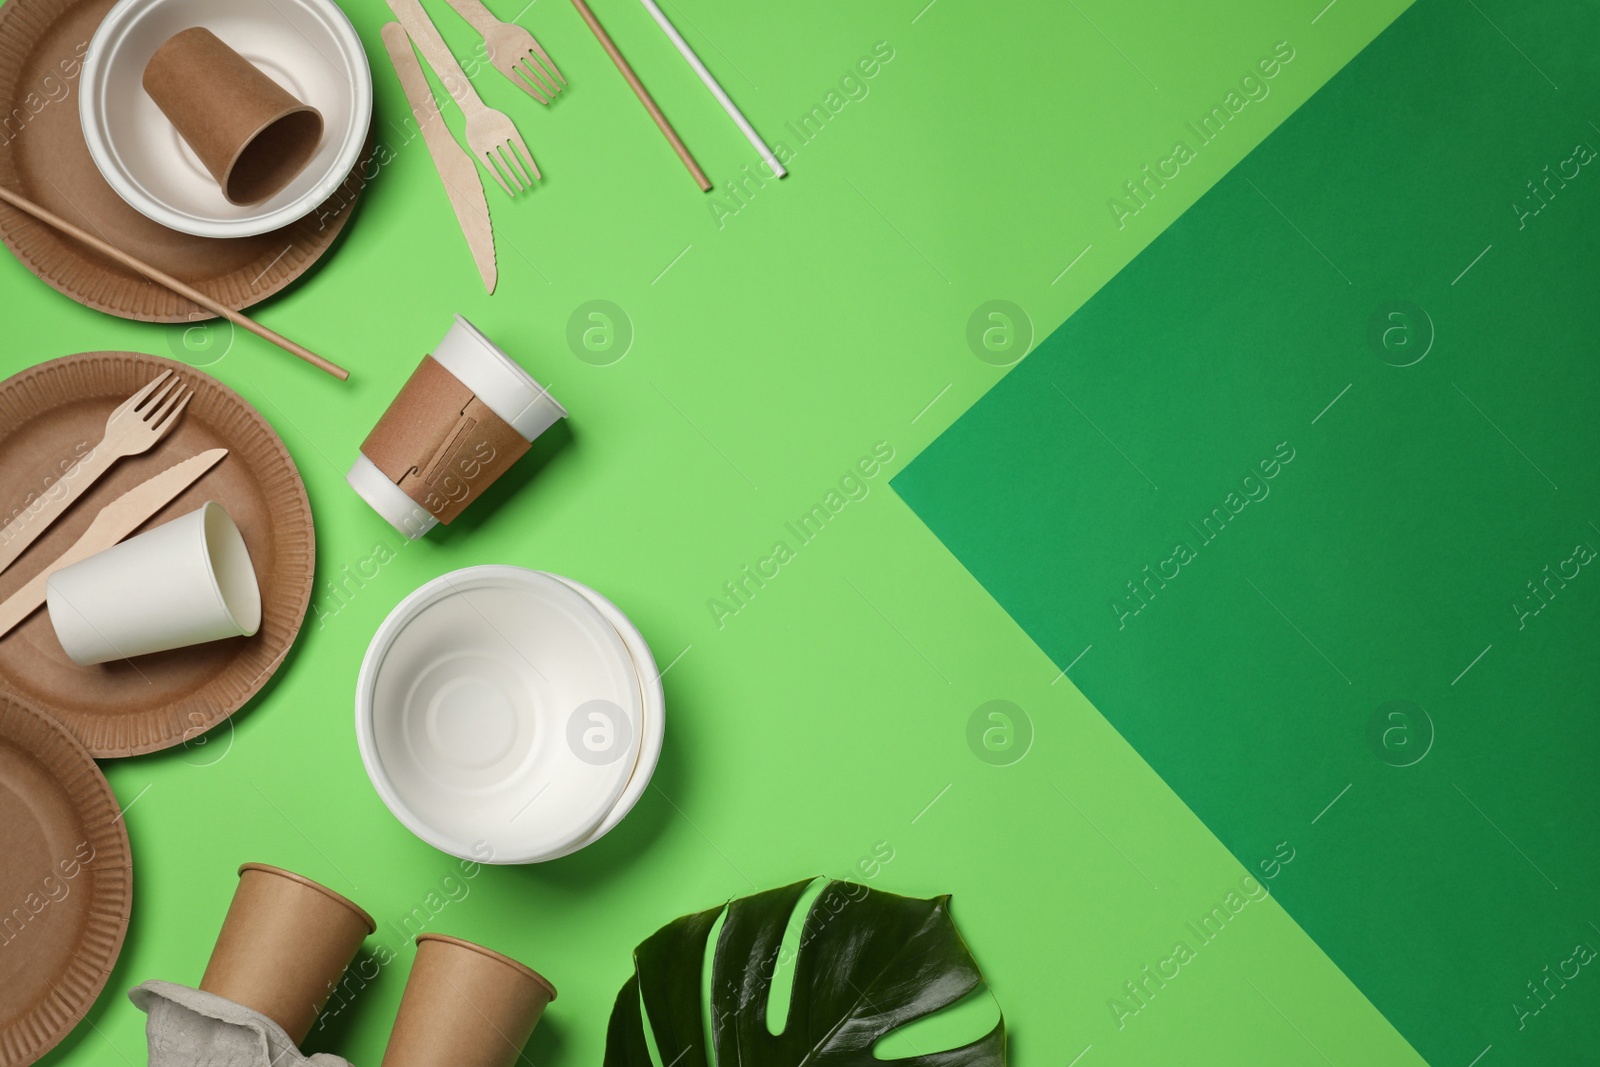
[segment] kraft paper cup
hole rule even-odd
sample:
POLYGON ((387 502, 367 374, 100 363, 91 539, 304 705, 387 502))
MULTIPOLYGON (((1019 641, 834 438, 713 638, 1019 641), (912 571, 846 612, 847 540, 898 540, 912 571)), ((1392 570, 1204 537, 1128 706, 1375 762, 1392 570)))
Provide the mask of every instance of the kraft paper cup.
POLYGON ((450 523, 527 451, 532 442, 568 413, 538 381, 459 314, 443 340, 415 371, 361 447, 361 453, 347 475, 347 482, 393 527, 415 541, 439 523, 450 523))
POLYGON ((422 934, 417 940, 417 953, 380 1067, 511 1067, 517 1060, 548 1003, 556 998, 556 988, 536 972, 516 960, 462 939, 438 934, 422 934))
POLYGON ((197 26, 174 35, 154 52, 141 78, 144 88, 215 179, 229 203, 251 206, 267 200, 290 184, 316 155, 323 136, 324 121, 319 111, 300 101, 208 30, 197 26))
POLYGON ((240 867, 240 880, 199 988, 259 1012, 280 1025, 297 1045, 302 1041, 362 943, 377 927, 368 913, 345 897, 298 874, 260 863, 247 863, 240 867))
POLYGON ((227 638, 255 634, 261 622, 261 600, 257 580, 243 537, 223 506, 210 501, 197 510, 54 573, 47 582, 49 615, 63 648, 75 663, 89 665, 227 638))

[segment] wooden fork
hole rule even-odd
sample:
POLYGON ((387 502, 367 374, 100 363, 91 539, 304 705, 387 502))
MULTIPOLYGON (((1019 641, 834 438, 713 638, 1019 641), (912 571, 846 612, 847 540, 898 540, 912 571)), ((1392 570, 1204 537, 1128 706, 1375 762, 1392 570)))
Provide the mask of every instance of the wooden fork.
POLYGON ((173 427, 194 393, 177 379, 171 379, 172 371, 165 371, 117 407, 108 418, 102 440, 80 458, 0 532, 0 573, 4 570, 74 502, 109 470, 118 459, 144 453, 161 441, 173 427))
POLYGON ((543 177, 511 119, 483 102, 436 27, 418 0, 389 0, 389 6, 465 115, 468 147, 488 168, 508 196, 532 189, 534 182, 543 177))
POLYGON ((541 103, 548 105, 552 97, 566 86, 566 80, 542 47, 529 31, 522 26, 500 20, 479 0, 449 0, 450 5, 483 37, 490 63, 509 80, 541 103))

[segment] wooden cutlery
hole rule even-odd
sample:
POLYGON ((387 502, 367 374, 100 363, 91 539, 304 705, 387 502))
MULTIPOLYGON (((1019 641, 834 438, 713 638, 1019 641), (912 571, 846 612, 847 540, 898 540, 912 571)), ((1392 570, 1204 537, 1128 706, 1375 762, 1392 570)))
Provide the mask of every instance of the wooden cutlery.
POLYGON ((530 32, 519 25, 500 20, 479 0, 449 0, 450 4, 483 38, 491 64, 509 80, 541 103, 548 105, 552 97, 566 86, 566 79, 530 32))
POLYGON ((227 455, 227 449, 212 449, 178 463, 123 494, 102 509, 88 528, 75 543, 25 585, 0 604, 0 638, 5 635, 46 602, 48 578, 56 571, 85 559, 118 543, 157 513, 227 455))
POLYGON ((119 405, 108 418, 102 439, 0 532, 0 573, 8 566, 121 458, 144 453, 161 441, 173 428, 194 393, 167 370, 119 405))
POLYGON ((389 6, 465 115, 468 147, 488 168, 508 196, 532 189, 534 182, 542 177, 529 151, 511 119, 502 112, 488 107, 478 94, 436 27, 418 0, 389 0, 389 6))
POLYGON ((408 36, 400 23, 388 23, 382 28, 381 35, 418 125, 488 292, 493 294, 497 283, 497 268, 492 224, 482 182, 472 159, 454 140, 444 122, 408 36))

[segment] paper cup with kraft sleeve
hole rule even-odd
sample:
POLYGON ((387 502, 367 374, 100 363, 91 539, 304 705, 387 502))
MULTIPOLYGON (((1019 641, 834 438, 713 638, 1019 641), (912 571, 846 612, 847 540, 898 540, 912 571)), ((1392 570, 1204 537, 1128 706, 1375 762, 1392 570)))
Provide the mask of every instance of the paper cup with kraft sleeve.
POLYGON ((568 413, 548 391, 466 319, 458 315, 453 326, 431 355, 425 357, 365 441, 346 481, 394 528, 415 541, 439 523, 450 523, 528 450, 533 441, 568 413))
POLYGON ((544 977, 516 960, 462 939, 439 934, 422 934, 417 940, 417 952, 380 1067, 511 1067, 521 1059, 523 1048, 556 990, 544 977))
POLYGON ((199 988, 261 1013, 282 1027, 297 1045, 302 1042, 366 937, 377 929, 368 912, 336 892, 293 872, 259 863, 245 863, 239 870, 240 879, 199 988))
POLYGON ((174 35, 155 51, 142 76, 143 87, 217 182, 228 202, 243 206, 262 203, 284 189, 312 161, 323 139, 324 121, 320 111, 300 101, 209 30, 197 26, 174 35))

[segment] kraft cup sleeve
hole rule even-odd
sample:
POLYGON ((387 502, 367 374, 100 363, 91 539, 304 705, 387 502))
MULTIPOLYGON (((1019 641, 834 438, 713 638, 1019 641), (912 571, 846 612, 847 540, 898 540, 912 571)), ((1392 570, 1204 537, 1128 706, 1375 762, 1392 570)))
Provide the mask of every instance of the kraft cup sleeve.
POLYGON ((304 1039, 366 937, 376 929, 371 917, 361 908, 335 892, 292 872, 255 863, 245 864, 199 988, 261 1013, 283 1028, 297 1045, 304 1039))
POLYGON ((286 187, 314 157, 324 135, 321 113, 300 101, 210 31, 197 26, 174 35, 156 50, 142 75, 144 89, 191 147, 232 204, 249 205, 264 202, 286 187))
POLYGON ((222 505, 211 503, 54 573, 47 581, 49 616, 62 647, 77 664, 87 665, 256 633, 262 616, 258 582, 242 536, 222 505))
POLYGON ((460 1067, 510 1067, 519 1062, 524 1046, 556 991, 548 982, 527 967, 494 951, 449 937, 425 934, 417 940, 417 952, 380 1067, 437 1067, 440 1063, 460 1067))
POLYGON ((529 450, 530 443, 482 402, 462 382, 430 356, 425 357, 360 448, 363 453, 411 499, 447 525, 529 450))

